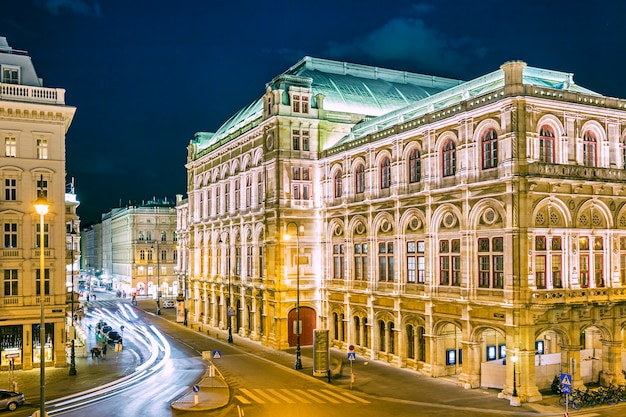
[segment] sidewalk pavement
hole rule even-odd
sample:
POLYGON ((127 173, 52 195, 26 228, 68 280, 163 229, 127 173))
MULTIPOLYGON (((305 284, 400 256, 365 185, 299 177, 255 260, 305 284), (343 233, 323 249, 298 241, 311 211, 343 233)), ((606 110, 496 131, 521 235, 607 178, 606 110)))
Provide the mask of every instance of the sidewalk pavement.
MULTIPOLYGON (((564 411, 558 404, 558 397, 546 392, 542 401, 531 403, 522 403, 520 407, 511 407, 508 400, 498 398, 500 390, 483 388, 466 390, 458 386, 458 382, 454 377, 430 378, 411 370, 401 369, 383 362, 358 358, 352 365, 357 380, 351 382, 351 365, 347 360, 347 353, 331 348, 331 382, 333 386, 345 389, 353 389, 365 396, 390 400, 411 401, 422 404, 439 404, 443 407, 476 408, 495 411, 504 414, 533 414, 562 416, 564 411), (415 392, 420 392, 421 403, 415 399, 415 392)), ((111 348, 106 358, 76 357, 77 375, 69 376, 69 368, 46 368, 46 401, 103 385, 131 374, 139 364, 138 359, 129 349, 118 353, 111 348)), ((172 408, 190 411, 203 411, 219 408, 229 404, 231 390, 217 368, 209 368, 197 384, 198 392, 190 390, 172 403, 172 408)), ((232 346, 299 372, 312 378, 313 352, 311 347, 301 348, 302 370, 294 370, 295 350, 278 351, 233 333, 234 342, 232 346)), ((13 377, 21 391, 25 393, 28 404, 39 404, 40 369, 27 371, 15 371, 13 377)), ((154 314, 154 304, 152 300, 138 299, 138 308, 154 314)), ((93 328, 88 332, 87 352, 94 346, 100 346, 93 328)), ((175 309, 161 309, 160 319, 175 322, 175 309)), ((228 332, 210 328, 210 337, 225 341, 228 332)), ((198 324, 190 324, 189 328, 201 333, 198 324)), ((599 412, 602 407, 596 407, 585 411, 599 412)), ((99 295, 99 301, 106 298, 99 295)))

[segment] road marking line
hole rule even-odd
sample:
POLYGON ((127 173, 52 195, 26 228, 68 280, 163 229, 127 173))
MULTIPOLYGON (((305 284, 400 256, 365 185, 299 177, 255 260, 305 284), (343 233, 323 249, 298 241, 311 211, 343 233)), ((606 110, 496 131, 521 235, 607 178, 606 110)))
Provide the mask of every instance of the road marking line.
POLYGON ((241 402, 244 404, 251 404, 252 402, 248 400, 248 399, 243 396, 237 395, 235 395, 235 399, 236 398, 241 402))
POLYGON ((292 404, 296 403, 295 402, 289 398, 280 394, 277 390, 273 389, 269 389, 267 390, 275 396, 281 399, 285 402, 292 404))
POLYGON ((288 395, 297 400, 297 402, 304 403, 309 403, 311 402, 307 400, 298 396, 291 392, 287 389, 281 389, 282 392, 288 395))
POLYGON ((310 389, 308 389, 308 391, 323 398, 325 400, 332 403, 336 404, 340 404, 342 402, 340 401, 339 401, 334 398, 328 396, 323 393, 324 392, 321 393, 316 390, 310 389))
POLYGON ((325 389, 320 390, 325 393, 341 400, 344 402, 353 404, 356 402, 354 401, 353 401, 341 394, 333 392, 333 391, 325 389))
POLYGON ((344 392, 343 395, 350 398, 362 403, 367 404, 371 403, 370 402, 359 397, 354 395, 347 392, 344 392))
POLYGON ((244 388, 241 388, 240 391, 244 393, 246 396, 250 398, 254 401, 258 403, 263 404, 265 403, 265 401, 255 395, 255 394, 248 390, 244 388))
POLYGON ((318 403, 325 403, 324 401, 312 395, 301 389, 295 389, 294 391, 299 393, 301 395, 309 398, 318 403))
POLYGON ((272 397, 271 396, 260 389, 255 389, 254 391, 260 395, 267 399, 271 402, 276 404, 280 403, 279 401, 272 397))

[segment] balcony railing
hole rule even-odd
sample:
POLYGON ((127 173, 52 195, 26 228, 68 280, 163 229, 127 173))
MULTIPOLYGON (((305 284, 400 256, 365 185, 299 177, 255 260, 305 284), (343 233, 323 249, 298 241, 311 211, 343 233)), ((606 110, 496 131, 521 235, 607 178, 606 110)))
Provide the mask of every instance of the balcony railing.
POLYGON ((15 84, 0 83, 0 99, 6 100, 21 101, 55 104, 65 104, 65 89, 59 88, 50 88, 30 86, 15 84))
POLYGON ((626 288, 611 288, 603 287, 601 288, 567 289, 551 290, 536 290, 531 292, 531 302, 538 304, 557 304, 580 303, 601 302, 626 301, 626 288))
POLYGON ((553 164, 535 162, 528 165, 528 174, 532 176, 537 176, 553 178, 560 178, 588 180, 622 181, 626 181, 626 170, 613 168, 592 167, 575 165, 553 164))

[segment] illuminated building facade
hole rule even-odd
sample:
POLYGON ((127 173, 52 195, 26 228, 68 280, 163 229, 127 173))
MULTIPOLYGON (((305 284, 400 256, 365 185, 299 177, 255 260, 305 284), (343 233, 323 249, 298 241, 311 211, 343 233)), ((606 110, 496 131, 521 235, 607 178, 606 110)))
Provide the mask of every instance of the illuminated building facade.
POLYGON ((233 327, 235 332, 281 350, 294 345, 297 274, 299 282, 303 345, 312 343, 312 329, 329 329, 333 346, 344 349, 353 344, 358 354, 435 377, 454 375, 465 388, 484 386, 502 388, 502 397, 511 397, 515 387, 521 401, 536 401, 560 371, 572 373, 574 387, 599 379, 604 384, 623 382, 623 336, 626 313, 626 100, 606 97, 575 84, 572 74, 531 67, 522 62, 508 62, 496 71, 466 82, 307 57, 268 83, 264 95, 232 117, 214 133, 197 133, 188 148, 188 198, 178 203, 179 269, 187 281, 189 313, 194 326, 233 327), (294 239, 283 239, 290 223, 299 225, 299 251, 294 239), (235 307, 229 323, 227 305, 235 307))
POLYGON ((49 211, 44 220, 44 259, 45 348, 46 366, 66 366, 65 345, 66 341, 65 320, 68 297, 66 284, 67 240, 66 203, 65 138, 76 109, 65 105, 65 89, 44 87, 27 52, 12 48, 4 37, 0 37, 0 183, 2 187, 0 198, 0 220, 3 244, 0 259, 0 272, 3 286, 0 295, 0 367, 7 370, 12 359, 15 368, 30 369, 40 366, 40 277, 40 216, 35 212, 34 203, 41 192, 49 204, 49 211))

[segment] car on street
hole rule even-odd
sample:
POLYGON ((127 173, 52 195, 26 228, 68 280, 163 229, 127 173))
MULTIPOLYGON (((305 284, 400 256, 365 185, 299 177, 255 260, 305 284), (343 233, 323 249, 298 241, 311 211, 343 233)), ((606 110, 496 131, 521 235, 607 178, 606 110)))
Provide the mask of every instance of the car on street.
POLYGON ((19 406, 23 405, 25 401, 25 397, 22 392, 5 390, 0 388, 0 409, 3 409, 13 411, 19 406))
POLYGON ((113 344, 122 343, 122 336, 116 331, 112 330, 107 333, 106 337, 109 344, 113 344))
POLYGON ((175 304, 173 300, 164 300, 162 305, 164 309, 165 308, 174 308, 175 306, 175 304))

